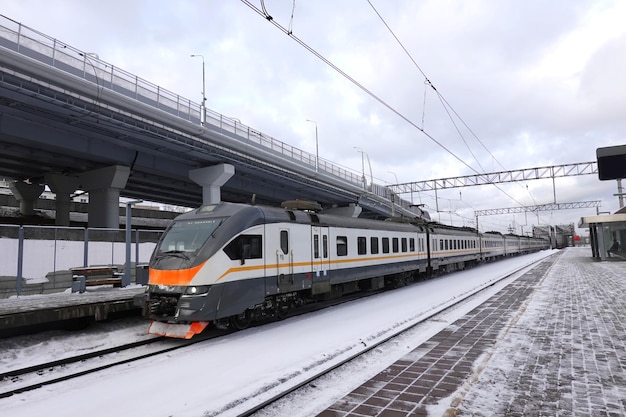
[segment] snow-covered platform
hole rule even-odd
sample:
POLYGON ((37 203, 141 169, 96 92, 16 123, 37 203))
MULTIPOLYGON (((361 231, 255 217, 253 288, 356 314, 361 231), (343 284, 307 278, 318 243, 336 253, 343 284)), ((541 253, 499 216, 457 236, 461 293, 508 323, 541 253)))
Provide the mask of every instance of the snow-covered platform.
POLYGON ((133 298, 145 291, 145 287, 135 285, 123 288, 113 288, 109 286, 93 287, 83 293, 72 293, 68 292, 42 295, 33 295, 4 299, 0 299, 0 334, 17 329, 81 318, 100 320, 106 319, 109 314, 135 310, 139 311, 139 307, 133 304, 133 298))
POLYGON ((550 257, 465 316, 457 321, 322 412, 318 417, 361 416, 600 416, 626 416, 626 262, 594 262, 588 248, 568 248, 550 257))

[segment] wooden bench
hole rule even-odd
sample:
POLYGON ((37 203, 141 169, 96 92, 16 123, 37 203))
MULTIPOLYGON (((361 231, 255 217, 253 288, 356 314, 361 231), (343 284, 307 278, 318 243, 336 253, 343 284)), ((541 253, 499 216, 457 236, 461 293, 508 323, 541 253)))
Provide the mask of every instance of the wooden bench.
POLYGON ((117 267, 111 266, 92 266, 88 267, 82 267, 70 268, 72 275, 72 292, 85 292, 86 286, 113 285, 115 287, 121 287, 123 273, 118 272, 117 267))

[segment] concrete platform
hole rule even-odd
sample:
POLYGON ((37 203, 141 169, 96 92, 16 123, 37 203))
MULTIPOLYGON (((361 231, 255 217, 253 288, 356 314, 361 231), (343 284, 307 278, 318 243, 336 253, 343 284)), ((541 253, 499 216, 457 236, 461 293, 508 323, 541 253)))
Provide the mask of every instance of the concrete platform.
POLYGON ((567 248, 543 262, 464 317, 453 323, 430 340, 345 396, 319 415, 321 417, 482 416, 626 416, 626 262, 593 262, 589 248, 567 248))
POLYGON ((99 287, 92 287, 83 293, 72 293, 68 292, 62 293, 16 297, 8 299, 0 299, 0 335, 7 331, 22 328, 48 324, 74 319, 91 318, 98 320, 105 320, 109 314, 124 312, 135 310, 140 311, 139 307, 133 305, 133 298, 145 291, 145 287, 136 285, 123 288, 99 287))

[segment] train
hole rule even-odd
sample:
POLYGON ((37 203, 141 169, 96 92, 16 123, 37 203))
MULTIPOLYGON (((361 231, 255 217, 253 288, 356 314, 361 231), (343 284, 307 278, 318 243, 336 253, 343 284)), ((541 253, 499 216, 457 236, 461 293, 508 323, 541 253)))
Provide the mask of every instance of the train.
POLYGON ((218 328, 244 329, 256 321, 267 318, 283 318, 295 308, 310 303, 330 300, 361 291, 372 291, 394 288, 441 273, 464 269, 480 263, 548 248, 549 240, 491 232, 481 233, 472 228, 448 226, 419 219, 393 218, 386 221, 324 213, 317 204, 274 207, 239 203, 220 202, 201 206, 174 219, 156 246, 149 262, 149 281, 144 300, 144 316, 152 320, 148 330, 151 334, 188 339, 201 332, 210 324, 218 328))

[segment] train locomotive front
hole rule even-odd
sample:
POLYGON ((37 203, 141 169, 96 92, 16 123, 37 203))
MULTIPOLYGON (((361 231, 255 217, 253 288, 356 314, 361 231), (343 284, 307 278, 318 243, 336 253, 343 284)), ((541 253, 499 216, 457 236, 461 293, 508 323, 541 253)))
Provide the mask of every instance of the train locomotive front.
POLYGON ((144 315, 153 320, 149 330, 151 334, 188 338, 203 331, 210 322, 226 324, 225 319, 235 318, 249 307, 264 302, 265 295, 262 274, 263 262, 259 262, 261 256, 265 217, 262 210, 254 206, 226 203, 206 205, 177 217, 168 228, 156 247, 149 264, 149 280, 144 315))
POLYGON ((546 242, 533 240, 522 247, 521 238, 511 238, 507 245, 502 235, 491 233, 480 234, 472 229, 363 219, 320 213, 310 210, 296 210, 221 202, 213 205, 206 205, 177 217, 168 228, 156 247, 149 264, 149 282, 144 307, 144 315, 152 320, 149 333, 173 337, 190 338, 201 332, 211 323, 216 327, 242 329, 265 317, 283 317, 292 309, 308 303, 337 298, 350 293, 394 288, 437 273, 464 269, 482 262, 520 253, 542 249, 546 242))

